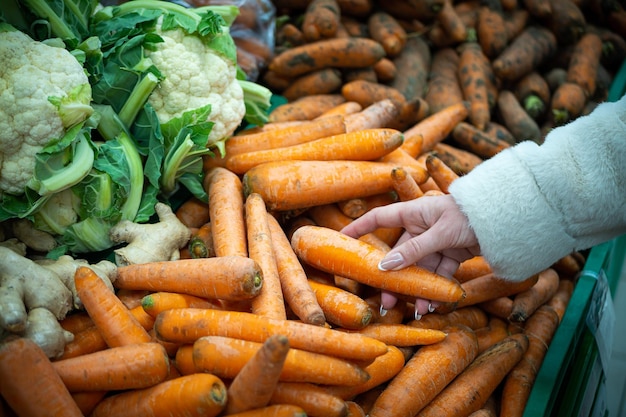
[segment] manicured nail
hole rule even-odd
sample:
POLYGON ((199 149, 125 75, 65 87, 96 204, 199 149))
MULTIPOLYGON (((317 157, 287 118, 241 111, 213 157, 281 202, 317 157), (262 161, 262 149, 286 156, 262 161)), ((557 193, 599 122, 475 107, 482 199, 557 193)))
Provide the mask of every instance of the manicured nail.
POLYGON ((435 306, 434 308, 430 302, 428 305, 428 310, 431 314, 432 313, 435 311, 435 306))
POLYGON ((419 321, 422 317, 422 315, 417 312, 417 311, 416 309, 414 316, 415 320, 419 321))
POLYGON ((378 267, 380 270, 387 271, 392 270, 404 264, 404 259, 400 253, 393 253, 385 257, 379 262, 378 267))
POLYGON ((384 316, 386 315, 388 310, 386 310, 381 304, 379 311, 380 316, 384 316))

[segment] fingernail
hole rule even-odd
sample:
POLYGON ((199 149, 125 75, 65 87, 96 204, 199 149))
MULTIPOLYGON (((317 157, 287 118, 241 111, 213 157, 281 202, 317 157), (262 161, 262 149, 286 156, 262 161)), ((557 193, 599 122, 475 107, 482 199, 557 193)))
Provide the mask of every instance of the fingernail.
POLYGON ((419 321, 422 317, 421 313, 420 315, 416 310, 414 316, 415 320, 419 321))
POLYGON ((384 257, 379 263, 377 267, 381 270, 385 271, 392 270, 400 266, 404 263, 404 259, 400 253, 394 253, 384 257))
POLYGON ((387 310, 381 305, 379 311, 380 316, 385 316, 387 314, 387 310))
POLYGON ((431 314, 432 313, 435 311, 435 306, 434 308, 430 302, 428 305, 428 310, 431 314))

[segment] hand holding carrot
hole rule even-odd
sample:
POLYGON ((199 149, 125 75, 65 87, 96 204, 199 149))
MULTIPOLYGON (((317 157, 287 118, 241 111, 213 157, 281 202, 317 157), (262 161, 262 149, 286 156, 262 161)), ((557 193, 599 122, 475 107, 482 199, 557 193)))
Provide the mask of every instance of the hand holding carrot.
MULTIPOLYGON (((403 227, 405 232, 393 249, 389 251, 379 264, 380 270, 397 270, 415 264, 447 277, 451 278, 461 262, 479 254, 478 240, 469 225, 468 220, 450 195, 422 197, 409 201, 395 203, 375 208, 356 219, 340 231, 352 237, 358 237, 382 227, 403 227)), ((419 299, 415 303, 415 312, 416 318, 432 310, 436 303, 419 299)), ((381 298, 382 309, 390 309, 396 304, 396 295, 383 290, 381 298)))

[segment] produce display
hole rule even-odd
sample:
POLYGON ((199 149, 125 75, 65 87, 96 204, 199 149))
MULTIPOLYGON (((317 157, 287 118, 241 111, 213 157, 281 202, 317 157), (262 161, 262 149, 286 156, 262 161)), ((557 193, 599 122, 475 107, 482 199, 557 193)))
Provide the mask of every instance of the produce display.
POLYGON ((541 143, 550 129, 572 121, 608 98, 609 90, 626 57, 626 10, 618 1, 570 0, 285 0, 191 1, 133 0, 117 3, 94 0, 9 0, 0 6, 0 281, 0 416, 317 416, 322 417, 523 416, 536 377, 586 261, 586 252, 573 252, 540 273, 515 284, 497 277, 481 255, 463 262, 451 280, 417 266, 382 273, 376 264, 401 236, 402 229, 380 229, 354 240, 339 230, 375 206, 447 193, 449 184, 495 154, 524 140, 541 143), (415 315, 415 297, 439 302, 429 315, 415 315), (380 307, 381 290, 396 292, 400 300, 391 310, 380 307))

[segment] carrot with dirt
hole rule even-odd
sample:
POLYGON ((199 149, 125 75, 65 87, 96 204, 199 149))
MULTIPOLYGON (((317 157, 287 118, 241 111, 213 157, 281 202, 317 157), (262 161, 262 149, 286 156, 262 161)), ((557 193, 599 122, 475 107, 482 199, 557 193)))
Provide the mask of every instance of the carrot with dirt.
POLYGON ((456 46, 461 42, 465 41, 471 38, 475 38, 475 32, 478 19, 478 12, 479 8, 476 2, 470 1, 465 2, 454 2, 453 5, 454 11, 466 29, 467 36, 464 40, 459 41, 449 35, 443 23, 436 21, 430 27, 426 35, 430 43, 437 49, 452 47, 456 46))
POLYGON ((175 214, 178 219, 185 225, 188 227, 198 228, 209 221, 209 215, 208 204, 194 197, 191 197, 186 200, 176 209, 175 214))
POLYGON ((383 128, 389 127, 395 119, 399 116, 400 112, 398 108, 391 99, 384 99, 366 106, 361 111, 345 116, 346 132, 355 132, 368 129, 383 128))
POLYGON ((509 148, 511 145, 504 140, 492 137, 468 122, 460 122, 452 129, 451 136, 458 146, 465 150, 469 151, 482 158, 487 159, 499 153, 501 150, 509 148))
POLYGON ((368 197, 346 200, 341 201, 337 203, 338 207, 342 213, 351 218, 356 218, 375 207, 390 204, 398 201, 397 195, 392 191, 374 195, 368 197))
MULTIPOLYGON (((286 354, 279 376, 280 381, 341 385, 352 385, 365 382, 370 377, 364 370, 350 361, 332 356, 299 349, 291 347, 286 354)), ((197 339, 193 344, 193 362, 198 371, 211 373, 223 379, 233 379, 262 347, 263 343, 222 336, 204 336, 197 339)))
POLYGON ((596 91, 598 73, 602 52, 602 40, 598 34, 591 32, 583 35, 576 43, 572 52, 567 70, 567 81, 580 85, 583 89, 588 97, 593 97, 596 91))
POLYGON ((229 417, 307 417, 306 412, 301 407, 290 404, 275 404, 253 409, 251 410, 228 414, 229 417))
POLYGON ((317 41, 321 39, 333 38, 336 34, 340 23, 341 11, 337 0, 312 0, 308 5, 304 13, 301 28, 304 37, 307 42, 317 41))
POLYGON ((520 34, 510 41, 506 48, 496 57, 492 61, 492 67, 496 76, 505 81, 514 81, 535 70, 536 70, 555 54, 557 49, 557 40, 553 32, 543 26, 535 25, 528 25, 520 34))
POLYGON ((422 190, 412 177, 408 175, 405 169, 401 167, 396 167, 391 172, 392 182, 393 188, 397 195, 400 201, 408 201, 423 196, 422 190))
MULTIPOLYGON (((216 255, 213 242, 213 239, 210 221, 207 221, 195 231, 193 231, 188 244, 188 247, 191 258, 204 258, 215 257, 216 255)), ((208 213, 208 206, 207 211, 208 213)))
POLYGON ((578 84, 566 81, 562 84, 554 92, 550 104, 551 115, 553 122, 553 126, 562 125, 582 115, 588 99, 584 89, 578 84))
POLYGON ((240 178, 234 173, 225 168, 215 167, 206 171, 203 186, 208 195, 209 208, 214 249, 217 257, 228 256, 248 256, 244 214, 244 200, 242 184, 240 178))
POLYGON ((225 413, 229 415, 267 406, 277 384, 290 348, 288 338, 283 335, 273 335, 268 338, 232 379, 227 391, 228 397, 225 413))
POLYGON ((483 63, 485 56, 480 45, 476 42, 467 41, 459 46, 459 52, 458 75, 460 85, 465 100, 469 102, 469 112, 468 116, 470 123, 480 130, 484 130, 485 125, 491 120, 491 112, 488 94, 487 83, 488 85, 487 76, 483 68, 483 63))
POLYGON ((511 90, 500 90, 497 101, 497 109, 500 117, 507 128, 513 135, 516 141, 519 142, 530 140, 540 144, 542 138, 542 133, 538 124, 535 120, 524 108, 522 104, 511 90))
POLYGON ((526 10, 528 10, 529 14, 534 17, 539 19, 548 18, 552 12, 552 8, 551 1, 539 0, 522 0, 523 5, 526 10))
POLYGON ((326 111, 346 101, 346 100, 340 93, 332 93, 328 94, 317 94, 305 96, 290 102, 275 107, 268 115, 268 121, 274 123, 292 121, 299 121, 312 120, 324 113, 326 111))
POLYGON ((354 101, 365 107, 382 100, 387 99, 391 100, 398 109, 400 111, 407 101, 402 93, 395 88, 385 84, 363 80, 355 80, 344 84, 341 88, 341 95, 348 101, 354 101))
POLYGON ((293 160, 305 161, 309 160, 324 161, 346 160, 361 161, 373 161, 382 157, 402 145, 404 138, 403 134, 395 129, 383 128, 372 128, 335 135, 296 145, 274 149, 262 150, 241 153, 230 157, 226 163, 226 168, 236 174, 243 174, 258 165, 269 162, 293 160))
POLYGON ((272 334, 283 334, 288 337, 292 348, 306 350, 343 358, 370 360, 386 352, 387 346, 379 341, 362 335, 345 333, 320 326, 316 326, 292 320, 277 320, 252 314, 247 312, 187 308, 168 310, 159 314, 155 322, 154 327, 159 339, 179 343, 191 343, 202 336, 217 335, 248 340, 261 343, 272 334))
POLYGON ((582 9, 574 0, 549 0, 551 8, 551 13, 544 21, 543 25, 553 32, 559 44, 564 45, 576 43, 586 32, 586 19, 582 9))
POLYGON ((392 58, 401 53, 407 41, 407 33, 395 17, 383 11, 375 11, 367 17, 367 21, 368 31, 371 38, 379 43, 383 48, 387 56, 392 58))
POLYGON ((454 171, 457 175, 461 176, 467 174, 474 168, 484 161, 483 159, 472 153, 446 143, 439 143, 434 146, 433 151, 435 155, 454 171))
POLYGON ((446 302, 457 302, 465 296, 459 284, 455 282, 417 266, 410 266, 398 271, 380 271, 377 266, 386 252, 364 241, 346 236, 338 231, 323 227, 315 226, 303 226, 296 230, 292 236, 291 243, 297 255, 305 262, 321 270, 349 278, 367 285, 405 295, 446 302))
POLYGON ((430 110, 427 103, 423 97, 416 97, 404 103, 401 108, 398 117, 388 126, 400 130, 404 130, 409 128, 430 115, 430 110))
MULTIPOLYGON (((359 103, 350 101, 345 102, 341 103, 336 106, 329 109, 314 119, 315 120, 336 115, 340 115, 345 117, 359 112, 364 109, 359 103)), ((333 133, 324 136, 328 136, 335 133, 333 133)), ((336 132, 339 133, 345 133, 343 132, 336 132)))
POLYGON ((440 342, 446 337, 445 331, 434 329, 425 329, 403 324, 393 324, 371 323, 362 329, 354 330, 346 329, 346 331, 356 332, 374 338, 392 346, 401 347, 405 347, 421 345, 429 345, 440 342))
POLYGON ((111 391, 144 388, 155 385, 165 380, 169 374, 169 358, 163 346, 157 343, 150 342, 109 348, 104 350, 76 357, 53 362, 53 366, 70 392, 89 391, 111 391))
POLYGON ((376 76, 377 80, 384 83, 390 82, 395 79, 398 74, 398 70, 397 66, 395 62, 388 58, 382 58, 377 62, 372 67, 376 76))
POLYGON ((424 97, 429 106, 431 113, 434 114, 445 108, 464 100, 463 93, 460 86, 457 72, 459 56, 456 50, 450 47, 446 47, 433 51, 430 70, 427 81, 426 91, 424 97))
POLYGON ((463 299, 459 301, 458 306, 461 307, 478 304, 495 298, 514 295, 531 288, 538 280, 538 274, 533 275, 521 281, 517 282, 505 280, 499 277, 493 273, 489 273, 480 277, 478 277, 460 284, 464 290, 466 295, 463 299))
POLYGON ((16 415, 33 417, 44 416, 57 416, 70 417, 83 415, 70 394, 60 377, 54 369, 52 363, 43 349, 32 340, 19 337, 6 337, 0 345, 0 396, 16 415))
POLYGON ((444 0, 442 8, 436 16, 436 20, 443 30, 449 37, 450 41, 456 43, 460 43, 466 41, 468 37, 468 29, 463 20, 455 8, 452 0, 444 0))
POLYGON ((281 93, 289 102, 308 95, 321 94, 330 94, 339 90, 343 82, 341 73, 338 69, 332 68, 324 68, 308 73, 302 75, 293 80, 289 86, 281 93))
POLYGON ((469 116, 469 108, 467 103, 463 102, 458 102, 430 115, 410 128, 404 131, 405 144, 413 143, 414 137, 418 135, 422 137, 422 143, 417 155, 413 149, 409 149, 404 144, 400 147, 408 152, 413 158, 417 158, 421 154, 432 150, 436 144, 441 142, 453 131, 455 127, 469 116))
POLYGON ((291 247, 289 239, 285 233, 277 219, 271 215, 267 213, 267 220, 271 236, 272 244, 284 300, 290 308, 303 322, 314 325, 323 325, 326 321, 324 313, 318 302, 315 294, 309 285, 306 273, 296 255, 291 247))
POLYGON ((559 286, 556 292, 550 299, 546 304, 547 305, 553 308, 559 317, 559 320, 562 320, 573 293, 574 287, 574 281, 567 279, 561 279, 559 282, 559 286))
POLYGON ((508 128, 502 124, 495 121, 491 121, 486 127, 484 131, 487 135, 499 141, 501 140, 511 145, 513 145, 517 143, 515 138, 508 128))
POLYGON ((254 260, 246 256, 218 256, 210 258, 203 258, 156 262, 126 266, 118 268, 118 277, 115 283, 116 288, 137 289, 146 289, 152 291, 164 291, 188 294, 208 299, 239 300, 248 300, 258 295, 263 285, 263 273, 259 264, 254 260))
POLYGON ((509 36, 506 25, 503 11, 492 8, 486 5, 480 7, 478 14, 478 19, 476 27, 476 32, 477 40, 486 57, 492 59, 496 57, 505 49, 509 42, 509 36))
POLYGON ((434 153, 429 153, 426 159, 426 166, 428 172, 439 188, 442 192, 447 193, 449 187, 455 179, 459 178, 459 176, 451 167, 447 165, 434 153))
POLYGON ((480 354, 451 382, 416 415, 423 417, 436 416, 441 417, 448 416, 467 415, 482 408, 493 393, 506 376, 520 361, 528 348, 529 342, 528 338, 525 334, 512 335, 495 344, 480 354))
POLYGON ((524 327, 524 333, 528 338, 528 348, 520 361, 508 374, 503 383, 500 401, 500 417, 522 417, 538 372, 542 364, 555 332, 559 324, 559 318, 556 312, 549 306, 542 306, 529 317, 524 327))
POLYGON ((580 252, 575 251, 564 256, 550 266, 557 271, 562 278, 567 278, 571 279, 576 277, 580 272, 584 266, 586 259, 580 252))
POLYGON ((373 314, 369 304, 364 301, 361 297, 338 287, 317 282, 313 280, 309 280, 309 284, 316 296, 318 303, 322 309, 328 322, 341 328, 350 329, 361 329, 369 325, 373 314))
MULTIPOLYGON (((262 195, 269 211, 284 211, 308 208, 317 205, 332 203, 352 198, 369 196, 391 191, 391 179, 389 173, 395 164, 370 161, 343 161, 339 160, 325 161, 299 161, 291 160, 270 162, 255 166, 245 173, 242 180, 246 196, 254 191, 262 195), (295 177, 299 181, 292 181, 295 177)), ((427 179, 427 171, 423 169, 411 169, 410 173, 419 185, 427 179)))
POLYGON ((145 416, 170 415, 183 415, 191 417, 216 417, 224 410, 227 400, 227 390, 224 382, 214 375, 206 373, 196 373, 164 381, 151 387, 121 392, 105 398, 96 407, 91 415, 93 417, 105 417, 138 415, 145 416))
MULTIPOLYGON (((412 170, 417 171, 426 169, 425 165, 417 159, 413 157, 401 146, 400 148, 396 149, 378 160, 381 162, 393 164, 397 167, 401 167, 404 171, 408 173, 412 170)), ((422 185, 426 182, 432 181, 429 176, 424 182, 418 185, 422 185)), ((421 136, 417 137, 421 139, 421 136)))
POLYGON ((163 311, 175 308, 221 308, 218 300, 210 300, 205 298, 183 293, 161 291, 150 293, 143 298, 141 306, 144 311, 153 318, 156 318, 159 313, 163 311))
POLYGON ((385 50, 379 42, 368 38, 352 38, 338 38, 324 39, 287 49, 275 55, 268 65, 268 69, 281 75, 294 77, 323 68, 331 67, 342 68, 359 68, 371 66, 385 55, 385 50))
POLYGON ((428 404, 460 373, 469 366, 478 354, 478 343, 474 332, 466 326, 454 325, 445 328, 447 336, 443 341, 422 347, 416 351, 394 378, 390 380, 383 392, 378 396, 369 413, 370 417, 412 417, 428 404))
POLYGON ((264 201, 259 194, 253 193, 247 196, 245 203, 245 215, 249 255, 250 259, 256 261, 262 271, 263 279, 263 284, 259 292, 251 299, 251 313, 279 319, 286 319, 287 317, 282 289, 270 231, 268 223, 268 215, 264 201))
POLYGON ((560 278, 557 272, 553 268, 548 268, 538 274, 537 282, 530 288, 522 292, 516 294, 513 298, 512 310, 508 320, 516 322, 523 322, 529 317, 542 305, 549 301, 554 295, 558 289, 560 278))
POLYGON ((552 92, 545 78, 537 71, 532 71, 517 81, 512 91, 526 112, 535 120, 539 120, 546 112, 549 106, 552 92))
POLYGON ((284 382, 280 381, 273 393, 269 404, 291 404, 301 407, 309 417, 346 417, 348 410, 346 403, 343 399, 329 393, 322 387, 316 384, 309 383, 289 382, 284 382))
POLYGON ((151 342, 151 338, 148 333, 135 317, 131 314, 129 310, 109 288, 99 276, 89 267, 82 266, 76 269, 75 278, 76 288, 86 310, 108 346, 113 347, 131 344, 151 342))
POLYGON ((492 316, 508 320, 512 310, 512 298, 509 296, 500 296, 483 302, 478 304, 480 308, 492 316))

